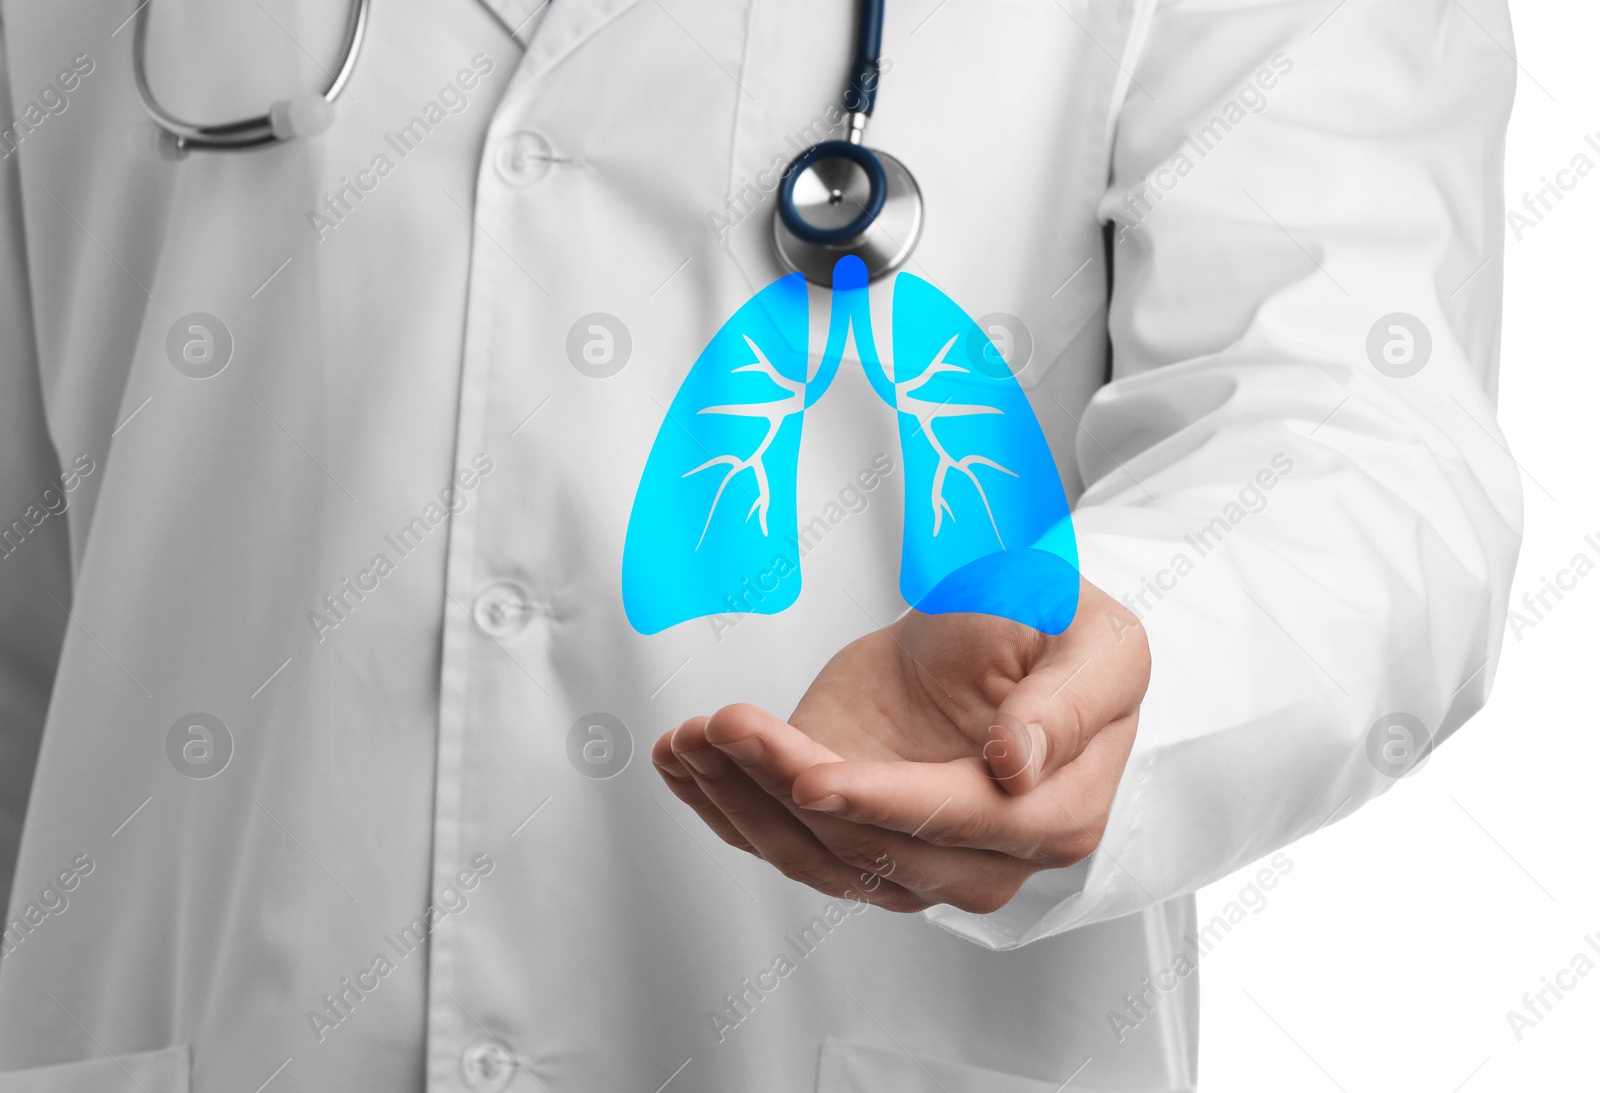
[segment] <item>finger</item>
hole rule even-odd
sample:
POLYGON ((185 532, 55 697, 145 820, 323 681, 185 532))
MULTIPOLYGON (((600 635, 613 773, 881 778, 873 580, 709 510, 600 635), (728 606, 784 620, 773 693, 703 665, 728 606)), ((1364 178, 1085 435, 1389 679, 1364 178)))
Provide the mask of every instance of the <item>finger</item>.
POLYGON ((760 856, 756 849, 703 793, 687 768, 672 755, 670 744, 673 733, 668 731, 659 738, 652 749, 652 760, 663 780, 678 799, 693 809, 703 822, 723 841, 754 856, 760 856))
POLYGON ((1026 849, 1002 838, 1006 812, 1027 800, 1011 798, 996 786, 982 760, 973 758, 942 763, 858 760, 816 766, 797 777, 793 789, 794 802, 801 808, 822 811, 835 818, 881 827, 918 838, 938 846, 960 846, 1011 853, 1026 849))
POLYGON ((923 906, 943 902, 974 913, 989 913, 1007 903, 1038 866, 999 852, 963 847, 937 846, 907 834, 814 812, 800 817, 813 834, 837 859, 859 872, 856 877, 864 888, 889 880, 921 898, 923 906))
POLYGON ((704 727, 704 736, 768 794, 784 802, 824 847, 848 866, 861 871, 856 879, 866 885, 892 877, 894 882, 932 902, 947 903, 978 913, 986 913, 1008 901, 1033 869, 1004 854, 986 850, 934 846, 909 835, 832 816, 823 811, 801 808, 791 801, 791 785, 802 772, 819 763, 841 763, 840 757, 786 722, 754 706, 738 705, 718 710, 704 727))
POLYGON ((668 783, 692 781, 689 770, 672 754, 671 741, 675 730, 663 733, 654 744, 651 754, 652 762, 668 783))
POLYGON ((1122 729, 1084 750, 1081 763, 1061 769, 1042 783, 1039 792, 1018 796, 1007 793, 996 784, 983 761, 977 758, 940 763, 850 761, 813 767, 796 780, 793 792, 797 806, 823 809, 831 815, 902 832, 938 846, 994 850, 1034 864, 1056 867, 1079 861, 1097 846, 1126 752, 1123 740, 1131 732, 1122 729))
POLYGON ((839 762, 843 758, 783 720, 753 705, 735 704, 716 711, 702 729, 705 740, 733 761, 768 793, 785 801, 789 800, 793 781, 804 770, 819 763, 839 762))
POLYGON ((882 880, 865 892, 858 875, 862 871, 841 861, 779 800, 761 788, 731 760, 704 741, 705 718, 684 723, 672 736, 672 754, 688 767, 699 790, 764 860, 788 877, 832 896, 859 899, 897 911, 919 911, 931 902, 890 881, 882 880))
MULTIPOLYGON (((1149 655, 1142 631, 1132 622, 1123 630, 1088 624, 1075 633, 1070 628, 1058 651, 1047 655, 1009 692, 996 711, 983 750, 997 784, 1008 793, 1023 794, 1077 758, 1099 730, 1139 709, 1149 679, 1149 655)), ((1121 609, 1096 602, 1110 598, 1086 588, 1085 594, 1091 610, 1089 618, 1121 609)))

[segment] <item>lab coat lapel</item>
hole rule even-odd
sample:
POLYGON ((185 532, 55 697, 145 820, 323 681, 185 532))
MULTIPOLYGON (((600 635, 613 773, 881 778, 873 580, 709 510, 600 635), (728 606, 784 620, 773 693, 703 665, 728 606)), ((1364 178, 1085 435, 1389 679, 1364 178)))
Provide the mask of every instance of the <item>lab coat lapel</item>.
POLYGON ((535 0, 481 0, 514 37, 529 49, 522 73, 524 78, 536 78, 605 25, 636 4, 639 0, 535 0))
POLYGON ((640 0, 557 0, 548 4, 549 10, 535 19, 527 57, 519 75, 526 79, 536 79, 610 22, 637 4, 640 0))
POLYGON ((538 26, 550 15, 551 0, 480 0, 484 5, 520 43, 526 46, 537 31, 538 26))

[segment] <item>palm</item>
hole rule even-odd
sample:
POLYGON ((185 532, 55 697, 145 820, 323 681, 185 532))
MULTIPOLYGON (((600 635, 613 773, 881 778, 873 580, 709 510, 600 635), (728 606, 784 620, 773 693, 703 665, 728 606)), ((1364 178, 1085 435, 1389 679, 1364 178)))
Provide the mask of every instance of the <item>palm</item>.
POLYGON ((844 648, 823 668, 794 711, 791 724, 844 759, 906 760, 936 762, 981 756, 995 712, 1007 693, 1026 673, 1038 632, 1003 619, 968 615, 929 616, 913 612, 892 625, 862 637, 844 648))

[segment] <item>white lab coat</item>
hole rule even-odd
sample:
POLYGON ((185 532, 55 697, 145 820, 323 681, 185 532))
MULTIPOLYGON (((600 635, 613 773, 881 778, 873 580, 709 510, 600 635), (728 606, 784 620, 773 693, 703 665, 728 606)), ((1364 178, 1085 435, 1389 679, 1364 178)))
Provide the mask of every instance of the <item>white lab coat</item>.
MULTIPOLYGON (((1098 1, 890 4, 882 95, 868 138, 914 169, 927 199, 927 228, 911 266, 975 315, 1020 316, 1034 345, 1021 377, 1074 497, 1084 576, 1139 611, 1156 665, 1138 736, 1100 851, 1078 867, 1038 876, 1002 911, 981 917, 942 907, 912 918, 843 906, 722 844, 662 787, 645 754, 658 732, 735 699, 787 712, 832 651, 903 609, 896 586, 903 475, 893 421, 850 368, 806 418, 799 515, 829 520, 797 606, 780 615, 697 621, 645 638, 626 625, 618 588, 632 490, 678 383, 719 323, 780 272, 769 247, 771 162, 823 134, 811 127, 844 86, 852 4, 565 0, 532 17, 516 0, 381 0, 337 124, 322 137, 252 154, 141 158, 126 3, 9 3, 3 9, 9 117, 36 120, 0 169, 0 522, 23 521, 0 562, 5 847, 20 839, 0 987, 0 1084, 5 1090, 407 1090, 1000 1091, 1192 1089, 1197 1075, 1194 889, 1339 818, 1393 782, 1367 754, 1374 722, 1403 711, 1443 738, 1482 704, 1491 682, 1520 528, 1519 478, 1494 421, 1501 273, 1501 151, 1514 78, 1504 0, 1098 1), (568 330, 594 311, 621 318, 634 346, 621 373, 597 380, 569 362, 568 330), (193 312, 220 318, 233 339, 226 368, 200 380, 173 365, 168 332, 193 312), (1425 368, 1405 379, 1375 368, 1368 331, 1392 312, 1415 317, 1432 338, 1425 368), (169 753, 170 728, 200 712, 222 721, 233 750, 220 774, 196 780, 169 753), (568 747, 597 712, 625 724, 633 758, 614 778, 590 778, 568 747), (331 226, 309 216, 384 154, 392 171, 368 174, 331 226), (860 503, 840 493, 881 455, 896 468, 860 503), (58 110, 44 90, 82 54, 93 61, 58 110), (1119 220, 1110 293, 1102 221, 1119 220), (423 140, 392 142, 433 101, 423 140)), ((168 108, 209 121, 319 85, 338 37, 342 4, 157 2, 151 77, 168 108)))

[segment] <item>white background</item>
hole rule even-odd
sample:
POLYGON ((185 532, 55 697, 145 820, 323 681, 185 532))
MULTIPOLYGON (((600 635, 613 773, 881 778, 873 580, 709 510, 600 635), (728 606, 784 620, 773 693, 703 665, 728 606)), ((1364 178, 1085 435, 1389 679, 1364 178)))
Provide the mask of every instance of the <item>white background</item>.
MULTIPOLYGON (((1600 955, 1582 940, 1600 932, 1600 585, 1597 571, 1520 638, 1509 631, 1489 704, 1416 772, 1369 806, 1288 849, 1293 871, 1202 961, 1201 1089, 1207 1091, 1473 1093, 1600 1088, 1600 955), (1518 1041, 1506 1016, 1582 950, 1597 968, 1518 1041)), ((1600 255, 1600 174, 1597 169, 1518 242, 1507 229, 1500 419, 1523 475, 1526 535, 1512 593, 1513 606, 1583 551, 1598 562, 1600 535, 1600 255)), ((1600 140, 1600 12, 1591 0, 1536 4, 1513 2, 1519 80, 1506 160, 1506 199, 1512 208, 1582 151, 1600 166, 1586 132, 1600 140)), ((1254 867, 1200 892, 1200 921, 1206 922, 1249 883, 1254 867)))

